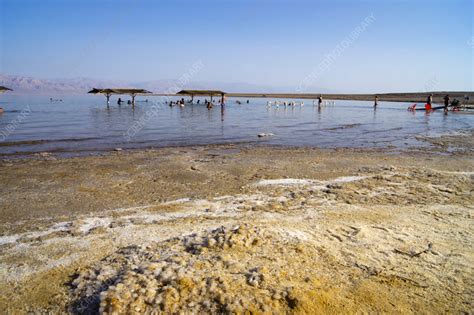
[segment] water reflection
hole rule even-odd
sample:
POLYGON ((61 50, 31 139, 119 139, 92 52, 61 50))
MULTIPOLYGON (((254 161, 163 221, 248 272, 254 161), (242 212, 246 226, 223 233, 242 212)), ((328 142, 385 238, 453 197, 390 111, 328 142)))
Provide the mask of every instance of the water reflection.
POLYGON ((71 150, 89 150, 120 147, 138 147, 255 141, 281 145, 299 145, 323 147, 357 147, 366 145, 377 146, 404 146, 418 143, 415 137, 421 135, 440 134, 462 129, 472 129, 474 125, 474 115, 451 114, 447 115, 437 111, 427 114, 423 112, 410 112, 406 110, 409 104, 397 103, 380 103, 377 108, 373 108, 373 102, 338 101, 335 106, 319 106, 306 102, 306 106, 267 106, 267 99, 254 99, 251 104, 237 104, 231 99, 223 106, 217 105, 208 110, 203 103, 194 105, 188 104, 184 107, 169 107, 167 102, 155 101, 137 103, 135 107, 125 104, 118 106, 112 99, 110 107, 105 106, 102 98, 78 97, 65 98, 61 104, 55 104, 41 98, 11 98, 9 102, 3 102, 0 107, 5 107, 5 112, 0 118, 0 128, 5 128, 9 120, 13 119, 15 111, 31 104, 32 114, 9 137, 8 141, 48 140, 42 144, 31 146, 14 145, 10 146, 0 146, 0 153, 9 153, 18 151, 71 150), (276 136, 258 140, 257 134, 262 133, 274 133, 276 136), (131 128, 134 132, 130 140, 123 137, 131 128), (67 139, 79 139, 79 141, 71 141, 67 139))

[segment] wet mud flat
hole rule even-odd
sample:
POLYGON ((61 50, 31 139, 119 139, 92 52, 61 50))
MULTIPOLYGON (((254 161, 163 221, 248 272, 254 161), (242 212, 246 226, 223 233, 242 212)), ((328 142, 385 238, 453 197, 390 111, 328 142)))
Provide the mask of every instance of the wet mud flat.
POLYGON ((13 314, 30 312, 77 313, 218 313, 331 313, 338 312, 469 313, 473 307, 474 215, 474 163, 471 144, 455 136, 454 145, 464 144, 464 150, 450 151, 450 139, 445 139, 432 151, 414 151, 388 154, 382 150, 323 150, 307 148, 256 147, 232 145, 195 147, 112 153, 101 156, 59 159, 50 155, 35 159, 0 161, 1 198, 0 247, 0 309, 13 314))

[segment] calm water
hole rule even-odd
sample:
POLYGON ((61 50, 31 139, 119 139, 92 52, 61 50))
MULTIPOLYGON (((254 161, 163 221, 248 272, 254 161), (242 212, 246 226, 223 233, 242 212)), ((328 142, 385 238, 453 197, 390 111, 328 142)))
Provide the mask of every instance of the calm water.
POLYGON ((450 114, 446 116, 440 111, 431 113, 407 111, 408 103, 381 103, 375 112, 371 102, 351 101, 336 101, 336 105, 323 107, 319 110, 310 100, 304 100, 305 106, 266 108, 267 99, 250 99, 250 104, 236 104, 235 99, 228 99, 224 111, 219 105, 208 111, 204 105, 188 105, 183 108, 166 106, 160 97, 148 97, 149 102, 138 102, 134 111, 130 105, 116 105, 116 97, 112 99, 110 109, 105 106, 105 98, 101 96, 61 97, 62 102, 50 102, 49 97, 38 97, 16 96, 4 94, 0 98, 0 105, 5 111, 0 117, 0 154, 17 154, 46 151, 84 153, 121 148, 164 147, 162 146, 239 142, 250 142, 283 145, 325 147, 384 147, 393 146, 399 148, 425 144, 416 140, 414 136, 434 136, 472 129, 474 125, 474 115, 464 114, 450 114), (258 138, 259 133, 273 133, 274 137, 258 138))

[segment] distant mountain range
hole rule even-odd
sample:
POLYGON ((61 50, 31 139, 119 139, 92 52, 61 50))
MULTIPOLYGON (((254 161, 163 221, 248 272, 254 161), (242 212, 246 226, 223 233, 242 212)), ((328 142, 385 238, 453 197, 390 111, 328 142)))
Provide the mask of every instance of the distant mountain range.
MULTIPOLYGON (((109 87, 122 88, 143 88, 156 93, 162 93, 174 86, 178 86, 183 89, 218 89, 227 92, 261 93, 264 92, 268 93, 295 92, 293 87, 277 87, 238 82, 234 83, 204 82, 194 81, 188 83, 181 87, 178 80, 168 79, 170 80, 159 80, 140 82, 129 82, 116 80, 101 80, 86 78, 56 79, 43 79, 25 76, 9 75, 0 74, 0 86, 5 86, 14 90, 9 94, 34 94, 45 95, 78 94, 84 94, 93 88, 105 88, 109 87)), ((322 91, 326 93, 331 91, 322 91)))
MULTIPOLYGON (((13 89, 13 92, 8 92, 12 94, 42 94, 40 95, 49 94, 84 94, 93 87, 102 87, 108 84, 119 84, 110 82, 82 78, 72 79, 41 79, 32 77, 9 75, 0 75, 0 86, 4 86, 13 89)), ((124 86, 124 82, 119 86, 124 86)))

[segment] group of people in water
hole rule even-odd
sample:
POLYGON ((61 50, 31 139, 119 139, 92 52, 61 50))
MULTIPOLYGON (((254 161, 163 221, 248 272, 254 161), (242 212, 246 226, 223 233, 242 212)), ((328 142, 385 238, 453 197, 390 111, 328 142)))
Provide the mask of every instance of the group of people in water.
MULTIPOLYGON (((451 101, 449 94, 446 94, 443 98, 444 104, 443 108, 446 115, 450 106, 453 107, 453 110, 458 110, 461 103, 459 100, 455 99, 451 101)), ((277 107, 280 105, 287 106, 303 106, 305 102, 301 101, 298 102, 294 101, 267 101, 267 107, 274 105, 277 107)), ((182 98, 174 102, 173 100, 169 101, 169 107, 178 106, 183 107, 187 104, 194 104, 193 99, 186 100, 182 98)), ((317 106, 320 107, 324 105, 335 105, 335 101, 324 101, 322 95, 320 95, 317 100, 313 100, 313 106, 317 106)), ((425 107, 425 111, 430 111, 437 108, 432 108, 433 100, 433 92, 427 96, 425 107)), ((209 110, 216 104, 221 104, 221 99, 216 100, 216 99, 210 101, 205 98, 204 103, 209 110)), ((374 95, 374 109, 376 109, 379 104, 379 99, 378 95, 374 95)), ((116 104, 120 105, 126 102, 120 98, 119 98, 116 104)), ((464 98, 465 103, 468 104, 469 102, 469 95, 466 95, 464 98)), ((416 103, 408 108, 410 110, 415 110, 416 103)), ((59 101, 63 101, 60 99, 52 99, 51 97, 50 101, 52 102, 59 101)), ((236 104, 242 104, 241 100, 236 100, 236 104)), ((248 105, 251 101, 247 98, 246 102, 248 105)), ((132 104, 132 100, 128 100, 127 104, 132 104)), ((196 104, 200 104, 199 98, 196 102, 196 104)), ((146 100, 142 102, 149 102, 146 100)))
MULTIPOLYGON (((453 110, 458 110, 461 103, 459 100, 455 99, 451 101, 449 94, 447 94, 443 97, 444 103, 444 111, 447 115, 449 106, 453 107, 453 110)), ((305 105, 303 101, 299 102, 291 101, 292 102, 268 101, 267 104, 267 108, 275 104, 277 108, 281 104, 285 106, 297 106, 297 105, 301 106, 305 105)), ((318 108, 324 105, 322 104, 329 105, 335 105, 334 101, 329 101, 324 102, 322 94, 320 95, 317 100, 313 101, 313 106, 315 106, 317 101, 318 108)), ((428 95, 427 100, 425 107, 425 110, 429 111, 432 110, 433 96, 432 93, 428 95)), ((374 95, 374 104, 373 106, 375 110, 379 104, 379 99, 378 95, 374 95)), ((469 104, 469 94, 464 97, 465 104, 469 104)), ((415 110, 416 104, 415 104, 408 109, 415 110)))
MULTIPOLYGON (((118 101, 117 99, 117 104, 120 105, 123 103, 124 103, 126 102, 119 97, 118 101)), ((132 100, 128 100, 126 103, 129 105, 132 105, 132 100)), ((141 102, 148 102, 148 99, 144 99, 146 100, 140 101, 141 102)), ((139 101, 134 101, 137 102, 139 101)))
MULTIPOLYGON (((424 110, 429 111, 436 109, 443 108, 445 114, 447 114, 450 106, 454 112, 460 110, 461 102, 457 99, 456 98, 451 101, 449 94, 446 94, 443 98, 443 100, 444 106, 436 108, 432 108, 433 100, 433 93, 430 93, 427 97, 425 106, 424 110)), ((469 104, 469 94, 464 97, 465 104, 469 104)), ((416 110, 416 104, 411 105, 408 109, 412 111, 416 110)))
MULTIPOLYGON (((453 110, 456 110, 460 104, 459 100, 455 99, 451 102, 449 101, 451 100, 449 94, 447 94, 443 97, 444 103, 444 111, 446 115, 448 111, 448 107, 451 106, 453 107, 453 110)), ((428 96, 428 100, 427 104, 431 105, 433 94, 431 94, 428 96)), ((466 94, 465 99, 465 100, 467 104, 469 100, 469 96, 467 95, 466 94)))
MULTIPOLYGON (((463 105, 460 100, 459 100, 455 98, 451 101, 450 95, 446 94, 443 98, 443 106, 436 107, 432 107, 433 103, 433 95, 432 93, 427 96, 426 103, 424 108, 425 109, 423 110, 430 111, 438 109, 444 109, 444 113, 447 114, 449 110, 449 107, 451 107, 453 111, 457 111, 461 110, 463 105)), ((468 105, 469 104, 470 96, 465 94, 464 99, 464 105, 468 105)), ((408 108, 408 109, 412 111, 415 110, 419 110, 415 108, 417 104, 413 104, 413 105, 408 108)))
MULTIPOLYGON (((240 105, 241 104, 243 103, 239 100, 236 100, 236 103, 240 105)), ((246 102, 248 105, 250 102, 250 101, 248 98, 246 102)))
MULTIPOLYGON (((193 99, 186 100, 183 98, 180 99, 174 102, 173 100, 169 101, 168 105, 171 107, 175 106, 184 107, 186 103, 187 104, 194 104, 194 103, 193 99)), ((204 106, 205 104, 207 108, 210 109, 217 103, 218 104, 221 104, 221 99, 218 99, 216 103, 216 101, 215 99, 210 101, 206 99, 204 101, 204 106)), ((200 100, 198 99, 196 102, 196 104, 200 104, 200 100)), ((249 103, 249 100, 247 100, 247 103, 249 103)))
MULTIPOLYGON (((117 101, 117 104, 120 105, 126 101, 123 101, 120 97, 117 101)), ((132 103, 131 99, 130 101, 129 99, 127 102, 128 105, 131 105, 132 103)))
MULTIPOLYGON (((274 105, 278 108, 281 104, 282 105, 286 107, 288 106, 292 107, 297 106, 304 106, 304 101, 280 101, 276 100, 278 101, 267 101, 267 107, 270 107, 274 105)), ((324 101, 322 95, 320 95, 317 100, 313 100, 313 106, 317 106, 320 107, 324 106, 335 105, 335 101, 331 100, 332 101, 324 101)))

